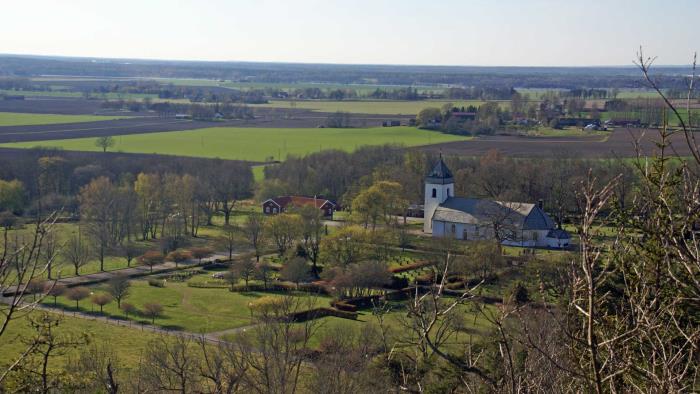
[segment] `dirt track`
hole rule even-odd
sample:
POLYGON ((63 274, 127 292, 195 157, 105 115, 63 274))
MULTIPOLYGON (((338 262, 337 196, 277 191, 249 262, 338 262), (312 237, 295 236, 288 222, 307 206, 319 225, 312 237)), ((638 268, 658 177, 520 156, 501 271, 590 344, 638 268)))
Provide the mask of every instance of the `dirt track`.
MULTIPOLYGON (((44 114, 58 114, 75 115, 101 113, 111 114, 115 112, 105 112, 101 107, 102 100, 93 100, 62 98, 27 98, 24 100, 4 100, 0 99, 0 112, 14 112, 44 114)), ((133 116, 132 113, 127 116, 133 116)))
MULTIPOLYGON (((657 149, 654 143, 658 136, 658 131, 654 130, 626 129, 620 128, 613 131, 609 137, 567 137, 553 138, 502 136, 495 136, 483 137, 468 141, 454 142, 439 144, 417 148, 426 151, 441 151, 447 155, 479 156, 491 150, 498 150, 504 155, 516 157, 550 157, 562 155, 585 158, 620 157, 634 157, 636 153, 634 141, 638 139, 644 155, 651 155, 657 149)), ((672 146, 680 156, 688 156, 690 152, 682 134, 677 134, 672 139, 672 146)), ((700 142, 700 133, 696 133, 696 137, 700 142)))

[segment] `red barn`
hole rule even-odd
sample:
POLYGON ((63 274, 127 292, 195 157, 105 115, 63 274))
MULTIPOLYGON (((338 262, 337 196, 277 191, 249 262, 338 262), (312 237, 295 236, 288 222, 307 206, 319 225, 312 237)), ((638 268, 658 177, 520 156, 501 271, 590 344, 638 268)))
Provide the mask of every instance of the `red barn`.
POLYGON ((322 198, 299 196, 283 196, 265 200, 262 205, 264 214, 271 215, 285 212, 292 207, 314 206, 323 212, 323 216, 327 218, 332 218, 335 210, 337 210, 337 204, 327 199, 322 198))

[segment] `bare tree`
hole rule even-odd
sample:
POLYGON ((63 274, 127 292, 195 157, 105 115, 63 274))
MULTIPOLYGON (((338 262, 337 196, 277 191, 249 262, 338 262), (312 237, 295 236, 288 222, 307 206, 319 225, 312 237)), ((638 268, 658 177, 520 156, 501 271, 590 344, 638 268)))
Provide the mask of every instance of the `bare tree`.
POLYGON ((130 292, 131 286, 128 276, 124 275, 116 275, 106 283, 106 290, 117 302, 118 308, 121 308, 121 302, 128 296, 130 292))
MULTIPOLYGON (((3 230, 2 241, 2 252, 0 252, 0 293, 5 297, 0 310, 0 338, 6 334, 8 327, 13 320, 33 310, 38 303, 42 301, 43 297, 39 297, 31 302, 26 299, 28 292, 28 284, 40 278, 47 270, 53 260, 46 261, 41 255, 41 246, 47 233, 52 231, 56 218, 56 214, 52 214, 36 224, 32 233, 25 239, 16 238, 10 242, 8 227, 3 230)), ((22 362, 33 348, 27 347, 15 361, 7 360, 9 367, 0 369, 0 385, 10 371, 22 362)), ((43 290, 50 291, 51 285, 43 290)))
POLYGON ((78 335, 71 335, 61 334, 58 329, 61 319, 46 313, 42 313, 37 316, 28 317, 29 325, 32 331, 31 335, 27 338, 22 340, 24 346, 28 349, 26 359, 20 364, 15 366, 12 372, 15 375, 19 375, 16 380, 24 383, 24 387, 20 387, 18 391, 35 391, 46 394, 60 390, 67 384, 65 377, 61 374, 57 374, 51 367, 51 361, 57 357, 64 356, 67 352, 88 342, 86 334, 78 335))
POLYGON ((248 367, 244 362, 244 358, 240 353, 235 345, 231 343, 223 343, 213 347, 203 338, 199 342, 200 353, 201 353, 199 369, 199 374, 212 388, 210 392, 214 394, 219 394, 239 392, 245 376, 248 371, 248 367))
POLYGON ((59 266, 57 257, 58 257, 61 247, 55 234, 54 231, 50 231, 45 234, 43 242, 43 252, 44 258, 47 263, 47 277, 50 281, 55 270, 59 266))
POLYGON ((247 371, 243 376, 245 391, 257 393, 294 393, 299 389, 300 377, 309 347, 309 341, 316 331, 318 324, 314 318, 301 322, 296 322, 291 316, 295 313, 312 308, 313 300, 307 298, 280 297, 278 301, 269 307, 257 309, 254 314, 254 320, 257 324, 251 335, 241 334, 233 342, 242 358, 242 362, 247 371))
POLYGON ((155 324, 155 319, 161 316, 164 308, 160 303, 154 302, 150 302, 143 305, 143 314, 147 317, 151 318, 153 324, 155 324))
POLYGON ((91 297, 91 302, 96 305, 100 306, 100 313, 103 313, 103 307, 111 302, 112 302, 113 299, 110 294, 104 293, 96 293, 98 294, 93 294, 91 297))
POLYGON ((254 213, 248 216, 242 228, 243 233, 248 242, 255 252, 256 261, 258 262, 264 245, 265 227, 265 218, 262 214, 254 213))
POLYGON ((322 236, 324 235, 324 228, 322 212, 314 206, 305 206, 298 210, 302 221, 301 230, 301 239, 303 248, 307 258, 312 262, 312 271, 313 275, 318 276, 319 270, 317 265, 320 255, 320 249, 322 236))
POLYGON ((450 366, 455 372, 461 381, 466 384, 473 377, 480 379, 482 383, 492 388, 496 387, 496 381, 483 366, 478 365, 481 354, 468 343, 463 343, 467 350, 456 354, 451 351, 452 347, 447 345, 455 340, 461 328, 460 310, 473 296, 473 292, 477 289, 478 285, 464 292, 458 297, 446 297, 444 293, 447 282, 447 275, 453 262, 453 254, 448 250, 444 255, 444 260, 440 265, 440 270, 435 283, 427 288, 420 289, 416 286, 415 295, 407 304, 406 317, 401 321, 405 334, 397 340, 401 345, 416 349, 414 354, 401 352, 391 357, 402 366, 402 385, 405 390, 413 390, 422 386, 420 373, 414 373, 421 369, 421 365, 432 360, 440 360, 450 366))
POLYGON ((295 283, 297 288, 299 288, 299 282, 305 281, 311 279, 311 271, 309 266, 304 258, 299 257, 295 257, 286 262, 282 269, 280 273, 281 278, 295 283))
POLYGON ((76 302, 76 309, 79 310, 79 302, 89 296, 91 292, 89 288, 82 286, 74 287, 67 290, 65 294, 66 298, 76 302))
POLYGON ((228 225, 223 227, 223 235, 219 239, 219 244, 224 247, 227 252, 228 252, 229 260, 233 259, 233 254, 238 244, 240 229, 235 225, 228 225))
POLYGON ((256 270, 256 263, 252 260, 252 256, 247 256, 243 255, 232 264, 231 269, 235 274, 235 275, 244 280, 245 284, 246 290, 248 290, 249 281, 255 276, 256 270))
POLYGON ((82 380, 88 382, 86 389, 97 391, 102 391, 111 394, 117 394, 122 386, 118 380, 117 376, 121 369, 121 363, 113 348, 107 345, 101 345, 95 343, 84 349, 80 353, 78 357, 69 367, 74 373, 83 376, 87 374, 87 378, 82 380))
POLYGON ((81 229, 78 227, 78 233, 71 235, 62 251, 63 258, 73 266, 75 275, 80 276, 79 270, 89 262, 90 254, 90 249, 81 233, 81 229))
POLYGON ((199 361, 195 352, 196 344, 189 336, 178 335, 171 337, 161 336, 151 341, 145 353, 144 364, 140 370, 144 382, 151 390, 159 392, 168 391, 183 393, 193 392, 198 386, 198 373, 197 369, 199 361))

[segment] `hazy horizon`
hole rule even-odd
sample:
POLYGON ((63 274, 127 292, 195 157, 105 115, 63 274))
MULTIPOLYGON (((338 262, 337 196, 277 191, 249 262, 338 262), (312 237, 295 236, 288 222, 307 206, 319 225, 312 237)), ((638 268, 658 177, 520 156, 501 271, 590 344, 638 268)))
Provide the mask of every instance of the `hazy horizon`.
MULTIPOLYGON (((85 56, 78 56, 55 54, 17 53, 4 53, 0 52, 0 57, 56 58, 96 60, 121 61, 169 62, 223 63, 278 64, 318 65, 357 66, 433 67, 493 68, 637 68, 637 66, 631 62, 628 64, 617 64, 599 65, 595 64, 585 65, 499 65, 449 64, 413 64, 407 63, 403 64, 397 63, 349 63, 327 62, 280 61, 246 60, 177 59, 171 58, 159 58, 107 57, 85 56)), ((654 67, 687 67, 693 64, 689 62, 686 64, 668 64, 654 63, 654 67)))
POLYGON ((179 1, 152 0, 147 2, 123 0, 118 8, 87 0, 60 2, 35 0, 4 4, 0 36, 12 38, 0 40, 0 54, 118 59, 332 64, 501 67, 605 67, 630 66, 640 45, 662 65, 688 65, 698 47, 694 41, 696 18, 700 13, 700 2, 685 0, 674 2, 671 9, 666 2, 651 0, 605 2, 596 0, 584 4, 543 0, 522 1, 506 0, 500 2, 444 0, 430 3, 416 0, 375 2, 364 0, 352 2, 309 0, 290 2, 237 0, 179 1), (683 10, 673 17, 673 24, 658 22, 669 10, 683 10))

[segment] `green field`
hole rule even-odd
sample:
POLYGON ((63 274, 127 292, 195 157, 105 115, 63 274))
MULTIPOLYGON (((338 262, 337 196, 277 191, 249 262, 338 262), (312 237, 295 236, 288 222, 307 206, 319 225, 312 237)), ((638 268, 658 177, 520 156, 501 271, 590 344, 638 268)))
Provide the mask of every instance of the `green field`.
POLYGON ((49 114, 14 113, 8 112, 0 112, 0 126, 40 125, 53 124, 71 123, 92 122, 128 118, 127 116, 109 116, 87 115, 71 115, 49 114))
MULTIPOLYGON (((352 113, 377 114, 402 115, 415 115, 423 109, 431 107, 441 108, 444 104, 450 103, 454 106, 459 107, 467 107, 470 105, 478 106, 484 103, 484 101, 476 100, 435 100, 413 101, 393 101, 389 100, 379 101, 362 100, 354 101, 300 101, 278 100, 271 100, 268 104, 251 105, 252 108, 261 107, 291 109, 291 108, 312 110, 320 112, 333 112, 340 111, 352 113)), ((506 101, 501 101, 501 106, 506 106, 510 103, 506 101)))
MULTIPOLYGON (((140 134, 115 137, 116 144, 111 150, 133 153, 151 153, 198 157, 202 157, 256 161, 264 161, 271 156, 282 161, 289 155, 303 155, 327 149, 338 149, 352 151, 363 145, 401 144, 407 146, 415 146, 465 140, 469 138, 409 127, 391 127, 338 129, 322 128, 304 128, 296 129, 274 128, 226 128, 222 127, 183 131, 140 134)), ((83 138, 79 139, 55 140, 35 142, 9 143, 0 145, 5 147, 30 148, 38 146, 62 148, 67 150, 88 151, 100 151, 95 145, 95 138, 83 138)))
MULTIPOLYGON (((159 302, 164 308, 163 315, 155 320, 156 325, 172 329, 203 333, 220 331, 252 324, 251 312, 247 304, 271 293, 253 292, 231 292, 224 288, 202 288, 188 287, 186 283, 168 281, 166 287, 161 288, 151 286, 145 281, 135 280, 132 284, 129 297, 124 301, 133 304, 140 310, 146 302, 159 302)), ((304 292, 294 296, 307 298, 310 303, 309 307, 329 306, 330 297, 313 297, 304 292)), ((116 302, 112 302, 104 307, 104 313, 114 317, 125 318, 124 313, 118 309, 116 302)), ((99 312, 99 307, 94 306, 88 298, 78 303, 82 312, 99 312)), ((76 303, 63 297, 58 297, 58 305, 69 310, 74 310, 76 303)), ((136 315, 128 318, 141 322, 150 323, 150 319, 144 316, 136 315)), ((53 297, 48 297, 43 301, 47 305, 53 305, 53 297)), ((95 286, 91 288, 96 292, 101 291, 101 286, 95 286)))
MULTIPOLYGON (((108 344, 115 352, 126 368, 137 365, 142 352, 148 342, 159 335, 146 331, 142 331, 135 328, 123 327, 96 321, 73 317, 67 313, 62 318, 57 330, 58 335, 73 335, 86 334, 92 342, 102 345, 108 344)), ((0 352, 3 356, 3 362, 16 359, 27 346, 21 340, 27 340, 32 333, 27 316, 23 315, 10 323, 7 331, 0 340, 0 352)), ((54 367, 60 367, 71 357, 75 357, 78 353, 78 349, 68 351, 65 355, 57 357, 53 363, 54 367)), ((37 316, 43 312, 35 311, 31 315, 37 316)), ((55 313, 51 316, 60 316, 55 313)))
MULTIPOLYGON (((0 90, 0 94, 13 95, 18 95, 30 97, 51 97, 74 98, 80 98, 84 97, 83 92, 63 90, 70 88, 65 86, 57 90, 49 90, 45 91, 35 90, 0 90)), ((89 98, 97 98, 102 99, 117 100, 121 99, 126 100, 141 100, 147 98, 155 99, 158 98, 158 94, 126 93, 109 92, 105 93, 96 93, 94 92, 89 94, 89 98)))

